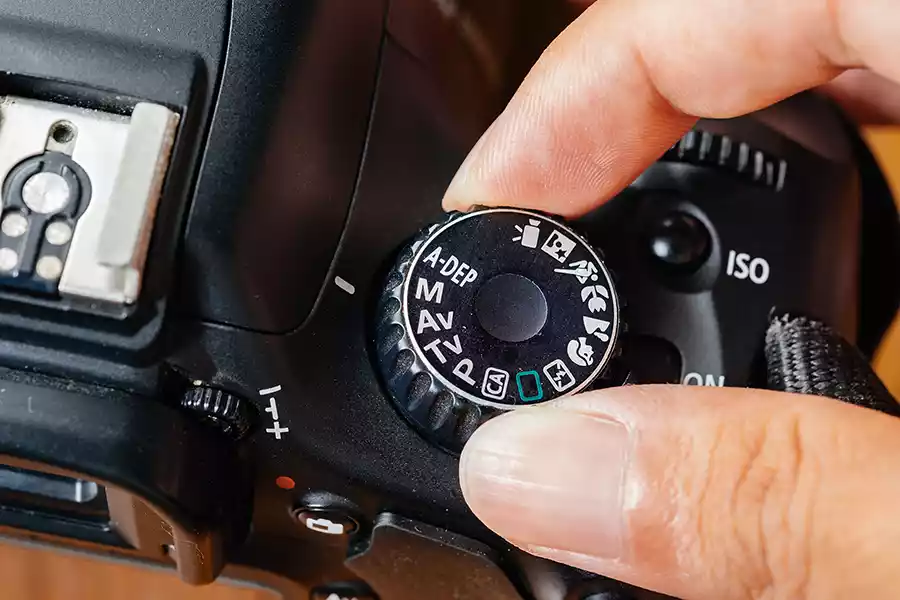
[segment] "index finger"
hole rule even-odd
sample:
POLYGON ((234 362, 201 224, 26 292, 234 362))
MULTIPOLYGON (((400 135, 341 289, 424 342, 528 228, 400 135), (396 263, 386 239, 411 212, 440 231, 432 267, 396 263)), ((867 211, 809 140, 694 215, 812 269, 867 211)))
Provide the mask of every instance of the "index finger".
POLYGON ((848 69, 866 67, 894 81, 900 81, 900 64, 894 58, 900 48, 900 4, 892 0, 635 0, 597 0, 548 47, 505 110, 474 147, 445 194, 444 208, 462 211, 475 204, 531 207, 567 216, 580 216, 623 189, 672 145, 700 118, 726 118, 748 113, 825 83, 848 69))

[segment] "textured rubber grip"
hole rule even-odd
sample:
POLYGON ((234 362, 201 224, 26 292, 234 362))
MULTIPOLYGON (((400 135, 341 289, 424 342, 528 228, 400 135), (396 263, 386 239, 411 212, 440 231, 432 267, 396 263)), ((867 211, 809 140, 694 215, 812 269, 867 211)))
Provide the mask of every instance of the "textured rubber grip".
POLYGON ((803 316, 785 314, 773 317, 766 333, 765 352, 768 387, 774 390, 831 397, 856 405, 877 410, 895 416, 900 416, 900 406, 883 384, 861 352, 822 322, 803 316))

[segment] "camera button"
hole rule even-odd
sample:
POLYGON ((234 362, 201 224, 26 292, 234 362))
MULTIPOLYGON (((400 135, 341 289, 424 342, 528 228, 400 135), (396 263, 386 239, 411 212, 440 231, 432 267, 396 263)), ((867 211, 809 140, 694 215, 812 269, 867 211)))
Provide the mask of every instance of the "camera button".
POLYGON ((492 337, 505 342, 515 343, 524 342, 536 336, 543 329, 548 317, 548 307, 546 298, 540 287, 531 279, 515 273, 501 273, 486 281, 476 294, 474 306, 477 321, 492 337))
POLYGON ((377 600, 375 595, 367 591, 360 589, 360 586, 352 584, 335 584, 314 589, 310 595, 310 600, 377 600))
POLYGON ((311 531, 327 535, 338 536, 348 535, 357 531, 359 527, 358 522, 347 514, 336 509, 331 509, 308 507, 302 507, 292 511, 293 517, 301 524, 311 531))
POLYGON ((593 593, 582 598, 582 600, 630 600, 634 597, 617 591, 609 591, 607 592, 603 592, 593 593))
POLYGON ((685 212, 678 211, 667 214, 653 226, 649 236, 650 250, 657 263, 670 270, 682 273, 689 273, 695 271, 706 261, 709 256, 712 244, 711 236, 705 225, 696 217, 685 212))

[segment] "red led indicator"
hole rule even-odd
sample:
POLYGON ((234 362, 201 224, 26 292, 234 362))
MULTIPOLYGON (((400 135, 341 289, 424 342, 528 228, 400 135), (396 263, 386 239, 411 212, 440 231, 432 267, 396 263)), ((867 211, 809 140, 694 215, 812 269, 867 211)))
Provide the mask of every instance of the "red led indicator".
POLYGON ((296 483, 292 478, 285 476, 278 476, 275 482, 278 487, 285 490, 289 490, 294 489, 296 483))

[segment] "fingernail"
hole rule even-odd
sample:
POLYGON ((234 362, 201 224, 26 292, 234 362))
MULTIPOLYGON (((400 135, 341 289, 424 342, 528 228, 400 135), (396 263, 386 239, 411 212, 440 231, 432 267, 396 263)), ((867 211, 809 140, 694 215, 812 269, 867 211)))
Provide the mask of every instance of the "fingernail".
POLYGON ((623 558, 625 525, 623 503, 630 451, 628 429, 619 422, 559 409, 543 408, 515 412, 490 420, 471 437, 461 456, 461 483, 466 500, 476 516, 497 533, 521 546, 531 546, 607 559, 623 558))

